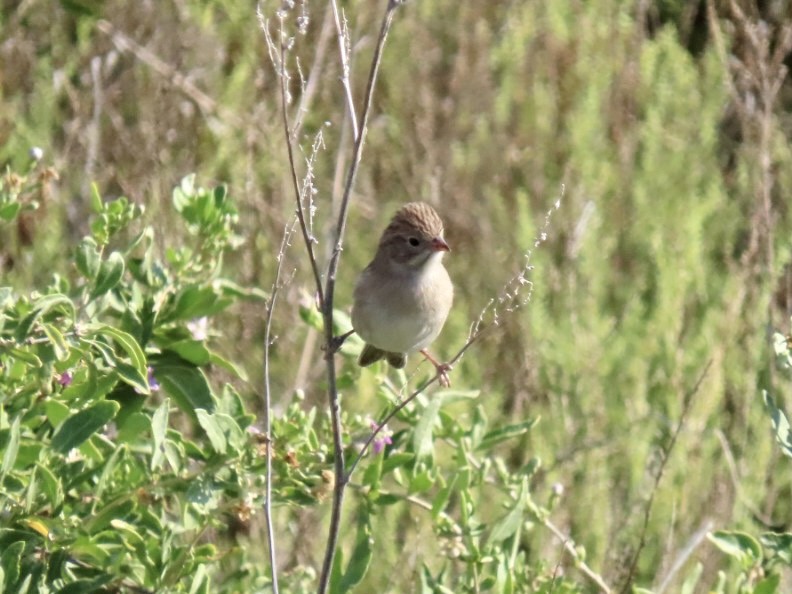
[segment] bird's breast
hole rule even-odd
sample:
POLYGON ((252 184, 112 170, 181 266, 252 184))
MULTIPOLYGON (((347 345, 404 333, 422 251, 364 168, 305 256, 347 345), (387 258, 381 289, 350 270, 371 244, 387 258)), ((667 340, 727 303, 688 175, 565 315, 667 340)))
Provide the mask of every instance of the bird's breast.
POLYGON ((355 300, 352 313, 353 327, 365 341, 379 348, 392 352, 407 353, 416 351, 426 347, 437 337, 447 317, 453 298, 453 287, 447 272, 438 261, 420 271, 413 270, 410 274, 399 274, 377 275, 368 269, 362 274, 355 291, 355 300))

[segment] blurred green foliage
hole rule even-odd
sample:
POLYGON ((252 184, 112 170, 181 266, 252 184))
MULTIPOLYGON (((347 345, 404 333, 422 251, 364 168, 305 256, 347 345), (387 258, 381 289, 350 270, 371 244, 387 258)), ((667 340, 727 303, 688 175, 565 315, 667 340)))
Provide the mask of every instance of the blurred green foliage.
MULTIPOLYGON (((792 84, 780 69, 788 3, 779 0, 741 9, 718 2, 463 2, 430 0, 400 6, 388 40, 342 259, 336 304, 342 324, 356 274, 367 262, 383 225, 397 205, 414 197, 433 202, 444 217, 453 251, 447 261, 458 292, 453 313, 435 349, 448 356, 463 344, 470 325, 530 256, 530 301, 512 313, 501 310, 501 326, 457 364, 452 381, 477 393, 433 394, 401 414, 385 453, 355 472, 336 584, 359 582, 358 591, 532 591, 596 591, 580 568, 581 559, 617 591, 631 583, 654 591, 781 592, 792 589, 792 576, 775 552, 788 526, 792 486, 761 395, 764 388, 781 402, 788 388, 775 370, 771 330, 789 334, 792 159, 792 84), (483 435, 540 418, 539 423, 475 454, 483 435), (656 468, 705 368, 657 489, 656 468), (578 557, 568 553, 546 520, 574 542, 578 557), (634 576, 627 569, 643 540, 634 576)), ((245 428, 259 408, 264 307, 256 287, 270 290, 284 229, 294 213, 280 119, 278 84, 254 10, 247 2, 136 2, 5 3, 0 11, 0 163, 9 166, 0 197, 0 276, 4 359, 3 376, 3 489, 13 503, 0 522, 18 535, 1 547, 2 567, 20 567, 46 546, 59 550, 45 535, 98 510, 77 497, 107 471, 103 501, 130 485, 113 468, 130 467, 133 481, 166 467, 153 447, 155 423, 175 478, 150 496, 161 502, 185 493, 184 472, 200 472, 220 484, 217 501, 238 506, 243 475, 260 489, 260 446, 229 427, 245 428), (85 422, 87 461, 69 463, 61 452, 74 445, 56 430, 75 416, 85 422), (98 428, 145 399, 115 440, 98 428), (145 397, 151 362, 169 399, 145 397), (187 324, 207 316, 211 335, 197 341, 187 324), (231 481, 207 460, 207 454, 240 470, 231 481), (186 173, 230 185, 201 190, 186 173), (80 356, 84 360, 67 388, 58 381, 80 356), (92 386, 80 398, 61 400, 75 386, 92 386), (177 388, 182 381, 195 382, 187 397, 177 388), (58 496, 58 483, 81 480, 58 496), (29 156, 31 147, 43 148, 43 160, 29 156), (43 437, 55 445, 29 447, 43 437)), ((288 278, 274 318, 271 379, 283 449, 276 450, 278 556, 290 591, 311 591, 322 546, 330 466, 322 362, 305 250, 296 240, 283 256, 288 278)), ((323 140, 314 164, 317 254, 330 254, 342 170, 351 156, 333 21, 325 3, 308 2, 286 13, 292 116, 302 116, 300 175, 319 131, 323 140)), ((188 535, 136 562, 136 576, 197 590, 210 579, 232 591, 258 591, 266 580, 260 515, 242 532, 232 510, 219 519, 201 507, 188 535), (178 555, 208 545, 186 566, 178 555), (246 543, 218 559, 216 548, 246 543)), ((342 359, 340 377, 350 453, 413 377, 354 367, 352 343, 342 359)), ((352 39, 352 90, 357 101, 363 92, 381 4, 342 2, 352 39)), ((132 544, 135 521, 173 532, 175 517, 151 519, 135 504, 112 537, 132 544)), ((105 579, 63 559, 74 579, 105 579)), ((274 31, 279 1, 261 4, 274 31)))

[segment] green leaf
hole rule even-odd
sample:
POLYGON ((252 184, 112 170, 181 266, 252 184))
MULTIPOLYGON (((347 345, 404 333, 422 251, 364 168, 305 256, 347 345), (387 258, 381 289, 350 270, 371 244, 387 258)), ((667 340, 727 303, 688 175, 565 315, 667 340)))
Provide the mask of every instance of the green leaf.
POLYGON ((417 473, 413 476, 409 485, 409 492, 412 494, 425 492, 433 486, 434 482, 434 475, 428 470, 417 473))
POLYGON ((36 472, 43 486, 43 491, 53 508, 59 506, 63 500, 63 490, 60 482, 55 476, 50 469, 45 466, 40 464, 36 464, 36 472))
POLYGON ((84 528, 90 534, 95 534, 101 532, 115 519, 126 517, 135 509, 135 502, 128 498, 115 499, 110 502, 97 502, 100 504, 104 503, 107 504, 84 521, 84 528))
POLYGON ((369 568, 373 553, 373 540, 370 533, 370 528, 367 522, 359 521, 356 542, 353 550, 350 556, 350 560, 346 570, 339 584, 339 592, 350 592, 355 586, 361 582, 369 568))
POLYGON ((334 559, 330 579, 330 586, 329 588, 330 594, 346 594, 346 592, 340 588, 340 584, 342 577, 342 568, 344 561, 343 551, 339 546, 334 559))
POLYGON ((122 445, 113 450, 112 454, 107 460, 100 475, 93 493, 97 500, 102 500, 105 490, 110 482, 119 460, 121 456, 125 454, 126 450, 126 446, 122 445))
POLYGON ((100 342, 93 342, 92 345, 98 348, 111 366, 115 367, 122 379, 136 389, 146 394, 150 392, 147 378, 148 374, 146 357, 141 347, 132 335, 106 324, 91 324, 86 329, 91 336, 101 336, 111 339, 122 348, 129 358, 131 366, 125 364, 116 356, 115 351, 108 352, 103 350, 100 342))
POLYGON ((790 351, 789 344, 786 335, 777 332, 773 334, 773 346, 775 353, 777 366, 788 373, 792 368, 792 351, 790 351))
POLYGON ((124 361, 116 361, 115 366, 114 366, 119 378, 124 382, 132 387, 137 392, 143 394, 150 394, 150 387, 148 383, 147 374, 142 374, 136 367, 123 362, 124 361))
POLYGON ((98 186, 94 181, 91 185, 91 193, 90 197, 91 203, 91 207, 94 213, 98 214, 102 212, 105 208, 98 186))
POLYGON ((151 464, 151 470, 154 471, 160 468, 165 455, 164 446, 168 425, 170 401, 166 398, 153 414, 151 425, 153 440, 153 448, 151 464))
POLYGON ((107 573, 94 578, 88 579, 89 578, 75 580, 59 590, 57 594, 85 594, 100 591, 103 586, 115 579, 113 575, 107 573))
POLYGON ((379 489, 382 470, 382 456, 374 456, 373 458, 365 470, 361 481, 363 485, 369 487, 373 490, 379 489))
POLYGON ((244 381, 248 381, 248 376, 244 368, 228 360, 213 352, 210 352, 210 363, 221 367, 238 378, 244 381))
POLYGON ((773 559, 781 562, 787 566, 792 568, 792 533, 765 533, 760 536, 760 541, 763 546, 772 553, 773 559))
POLYGON ((415 428, 413 438, 413 447, 417 459, 420 460, 431 457, 433 453, 433 427, 437 419, 440 408, 442 404, 442 400, 438 399, 432 399, 420 413, 418 422, 415 428))
POLYGON ((186 361, 196 366, 203 366, 209 363, 211 359, 211 355, 209 350, 203 342, 190 339, 186 339, 172 343, 167 346, 167 350, 174 353, 186 361))
POLYGON ((138 371, 145 375, 146 371, 146 358, 141 347, 132 335, 111 326, 104 324, 93 324, 88 327, 88 331, 95 335, 102 335, 114 339, 124 350, 130 358, 132 365, 136 367, 138 371))
POLYGON ((151 430, 151 422, 148 415, 137 411, 132 412, 125 416, 123 423, 119 420, 124 413, 124 407, 122 403, 122 409, 116 417, 116 422, 119 427, 119 431, 116 441, 120 443, 138 444, 143 443, 143 435, 151 430))
MULTIPOLYGON (((0 468, 0 479, 6 474, 12 470, 18 454, 20 437, 20 421, 21 417, 17 416, 12 423, 9 432, 8 440, 5 444, 5 452, 3 453, 2 464, 0 468)), ((3 482, 0 480, 0 484, 3 482)))
POLYGON ((488 544, 499 543, 513 536, 519 529, 523 522, 527 489, 527 479, 524 478, 521 485, 520 491, 512 507, 507 514, 494 525, 488 540, 488 544))
POLYGON ((29 365, 39 369, 43 367, 43 363, 38 356, 26 349, 20 348, 11 348, 9 352, 11 356, 29 365))
POLYGON ((43 315, 54 309, 63 306, 68 312, 73 320, 75 313, 74 304, 66 295, 60 294, 52 294, 43 297, 37 300, 32 303, 32 311, 23 318, 19 323, 16 330, 15 335, 17 342, 22 342, 29 336, 31 328, 36 321, 43 315))
POLYGON ((93 280, 98 274, 101 264, 101 257, 95 240, 90 237, 85 237, 79 245, 75 254, 75 264, 82 275, 89 280, 93 280))
POLYGON ((752 594, 776 594, 780 581, 780 574, 775 573, 766 577, 757 583, 752 594))
POLYGON ((225 454, 228 444, 224 433, 216 419, 215 416, 202 409, 197 409, 196 412, 199 424, 203 427, 207 434, 214 450, 219 454, 225 454))
POLYGON ((403 502, 405 501, 405 497, 401 495, 386 493, 377 495, 374 501, 377 505, 382 506, 392 505, 403 502))
POLYGON ((208 594, 211 583, 209 576, 206 569, 206 564, 200 564, 194 572, 190 587, 189 594, 208 594))
POLYGON ((234 301, 230 298, 223 296, 219 290, 212 286, 190 285, 177 294, 174 300, 162 313, 161 321, 188 320, 213 315, 226 308, 234 301))
POLYGON ((490 431, 484 435, 480 442, 475 449, 477 451, 487 451, 497 444, 510 439, 526 434, 538 421, 538 419, 530 419, 520 423, 509 425, 490 431))
POLYGON ((310 299, 306 298, 301 303, 299 309, 299 314, 302 320, 311 327, 317 330, 322 330, 324 326, 322 315, 315 303, 310 299))
POLYGON ((699 561, 690 573, 685 579, 680 590, 680 594, 694 594, 696 586, 700 579, 703 570, 703 566, 699 561))
POLYGON ((216 406, 212 392, 207 379, 201 370, 179 358, 171 356, 151 357, 155 378, 180 408, 195 418, 196 416, 195 409, 203 409, 209 412, 213 412, 216 406))
POLYGON ((12 202, 0 205, 0 219, 9 222, 15 219, 20 210, 22 206, 20 202, 12 202))
POLYGON ((67 405, 58 400, 48 399, 44 404, 44 409, 48 420, 53 427, 57 427, 70 416, 71 411, 67 405))
POLYGON ((53 347, 56 358, 60 361, 64 361, 68 359, 70 354, 70 348, 63 335, 55 326, 46 323, 42 325, 42 329, 49 339, 53 347))
POLYGON ((125 268, 125 263, 122 255, 119 252, 115 251, 109 255, 107 259, 101 263, 100 267, 95 279, 93 288, 90 295, 90 299, 95 299, 100 296, 115 288, 122 279, 125 268))
POLYGON ((440 489, 432 502, 432 509, 431 511, 433 520, 437 520, 444 511, 453 492, 457 481, 457 477, 455 474, 447 487, 440 489))
POLYGON ((773 399, 767 391, 763 391, 765 405, 771 417, 771 421, 775 432, 776 439, 780 445, 783 453, 788 456, 792 457, 792 433, 790 430, 790 424, 785 414, 778 408, 777 408, 773 399))
POLYGON ((101 401, 71 416, 63 423, 52 438, 52 448, 61 453, 65 454, 85 441, 112 419, 120 408, 119 403, 112 401, 101 401))
POLYGON ((16 541, 9 545, 0 555, 0 565, 5 575, 5 581, 7 585, 12 586, 16 584, 20 576, 20 569, 21 557, 25 547, 25 541, 16 541))
POLYGON ((410 452, 394 452, 383 460, 382 469, 382 476, 396 469, 405 467, 415 460, 415 455, 410 452))
POLYGON ((716 531, 708 535, 709 540, 718 547, 721 551, 738 560, 745 569, 749 568, 755 565, 762 557, 761 547, 755 538, 746 533, 735 531, 716 531))

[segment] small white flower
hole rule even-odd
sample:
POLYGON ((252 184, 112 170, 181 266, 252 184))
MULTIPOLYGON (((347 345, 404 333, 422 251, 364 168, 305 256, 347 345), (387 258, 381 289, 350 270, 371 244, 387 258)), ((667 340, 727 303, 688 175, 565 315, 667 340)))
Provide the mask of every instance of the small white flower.
POLYGON ((194 340, 201 341, 206 340, 208 336, 208 317, 200 317, 202 318, 195 319, 187 323, 187 327, 191 334, 194 340))

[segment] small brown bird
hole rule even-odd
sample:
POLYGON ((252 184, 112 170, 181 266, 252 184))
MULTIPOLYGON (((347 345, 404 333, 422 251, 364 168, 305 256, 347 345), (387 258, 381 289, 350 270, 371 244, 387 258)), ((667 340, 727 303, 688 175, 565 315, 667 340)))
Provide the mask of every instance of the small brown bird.
POLYGON ((384 358, 395 368, 404 368, 407 354, 419 351, 437 368, 442 386, 450 385, 447 374, 449 367, 436 361, 426 350, 439 334, 449 313, 453 298, 453 286, 442 261, 443 254, 451 250, 443 237, 443 223, 436 211, 430 205, 420 202, 413 202, 405 205, 396 213, 382 235, 375 257, 360 275, 354 293, 352 323, 355 330, 366 343, 359 359, 360 366, 367 366, 384 358))

